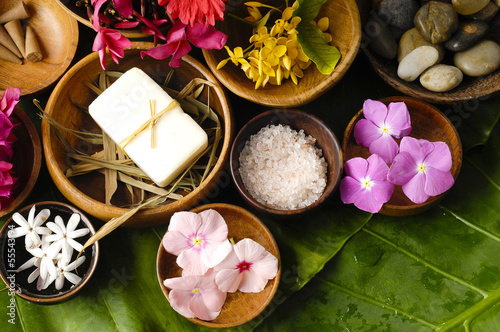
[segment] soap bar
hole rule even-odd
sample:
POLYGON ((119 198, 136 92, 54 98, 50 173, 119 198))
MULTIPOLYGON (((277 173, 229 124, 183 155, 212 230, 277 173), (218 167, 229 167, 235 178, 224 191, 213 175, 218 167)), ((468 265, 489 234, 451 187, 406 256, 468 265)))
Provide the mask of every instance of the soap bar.
MULTIPOLYGON (((155 145, 151 148, 151 129, 147 127, 131 140, 124 148, 125 153, 160 187, 166 186, 183 171, 206 149, 208 142, 207 134, 188 114, 184 113, 179 105, 167 112, 157 120, 153 128, 155 145)), ((106 134, 118 145, 151 118, 150 100, 156 100, 156 115, 169 105, 172 99, 158 84, 139 68, 132 68, 126 72, 92 102, 89 107, 89 113, 106 134)))

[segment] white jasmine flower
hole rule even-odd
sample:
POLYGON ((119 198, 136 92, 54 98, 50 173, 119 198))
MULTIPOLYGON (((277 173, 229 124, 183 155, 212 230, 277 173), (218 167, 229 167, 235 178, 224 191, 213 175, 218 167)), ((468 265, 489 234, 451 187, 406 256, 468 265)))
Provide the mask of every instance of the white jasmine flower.
POLYGON ((68 264, 63 260, 59 260, 57 264, 58 268, 57 269, 57 275, 55 279, 55 286, 57 290, 61 290, 64 284, 64 279, 66 279, 74 285, 78 284, 81 280, 81 277, 69 271, 76 270, 85 260, 85 256, 81 256, 76 260, 68 264))
POLYGON ((55 217, 55 222, 48 222, 47 227, 54 233, 46 237, 47 241, 56 243, 60 243, 62 250, 62 258, 66 263, 66 264, 70 262, 72 254, 74 249, 78 252, 82 251, 83 245, 73 239, 86 235, 91 231, 88 228, 76 229, 80 221, 80 214, 74 213, 70 218, 66 227, 60 215, 55 217))
POLYGON ((38 213, 35 218, 35 205, 30 210, 27 221, 21 214, 17 212, 13 214, 12 218, 20 227, 13 229, 8 232, 8 238, 16 238, 21 236, 25 236, 25 243, 27 249, 32 249, 37 247, 41 245, 41 240, 40 235, 47 235, 51 233, 50 229, 41 226, 47 219, 50 215, 50 210, 44 209, 38 213))
MULTIPOLYGON (((31 282, 35 279, 38 273, 37 290, 45 289, 48 285, 44 284, 49 280, 50 277, 55 278, 57 274, 57 271, 55 266, 54 261, 58 256, 61 249, 61 242, 56 242, 51 244, 47 241, 45 236, 42 241, 41 247, 33 249, 27 249, 33 256, 40 259, 39 263, 39 267, 28 277, 28 281, 31 282), (34 272, 38 270, 38 272, 34 272)), ((35 260, 34 264, 37 262, 35 260)))

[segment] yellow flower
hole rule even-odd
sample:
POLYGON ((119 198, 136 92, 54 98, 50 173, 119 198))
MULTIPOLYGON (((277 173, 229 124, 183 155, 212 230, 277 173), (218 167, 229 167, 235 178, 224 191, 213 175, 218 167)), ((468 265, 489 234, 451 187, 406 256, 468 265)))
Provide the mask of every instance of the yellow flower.
POLYGON ((259 21, 262 17, 262 15, 257 7, 253 6, 250 6, 246 5, 248 6, 247 9, 250 16, 249 16, 244 19, 250 22, 255 22, 259 21))
POLYGON ((274 39, 268 39, 264 44, 264 46, 261 51, 261 57, 267 61, 270 65, 271 66, 275 66, 279 64, 279 61, 282 56, 286 54, 287 48, 285 45, 277 45, 276 40, 274 39))
POLYGON ((264 41, 270 38, 270 33, 269 35, 267 27, 263 26, 264 27, 259 28, 257 32, 253 34, 250 38, 250 43, 255 43, 255 47, 260 47, 264 41))
POLYGON ((221 68, 230 60, 237 66, 239 62, 239 64, 244 65, 248 64, 247 60, 244 57, 243 51, 241 47, 236 47, 233 53, 228 46, 224 46, 228 53, 229 54, 229 58, 223 60, 218 64, 217 69, 221 68))

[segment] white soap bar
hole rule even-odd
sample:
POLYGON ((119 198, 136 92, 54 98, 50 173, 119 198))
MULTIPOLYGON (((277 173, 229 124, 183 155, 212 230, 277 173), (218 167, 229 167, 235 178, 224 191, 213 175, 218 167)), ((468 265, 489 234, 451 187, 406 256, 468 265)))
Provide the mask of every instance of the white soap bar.
MULTIPOLYGON (((189 115, 184 113, 179 105, 162 116, 153 127, 155 138, 155 147, 151 148, 151 131, 149 127, 142 131, 125 146, 124 150, 127 154, 158 186, 163 187, 167 185, 187 167, 207 147, 208 141, 207 134, 189 115)), ((160 112, 169 105, 172 99, 159 85, 140 69, 132 68, 126 72, 90 104, 89 113, 106 134, 117 144, 121 142, 151 118, 150 100, 156 100, 156 113, 160 112)))

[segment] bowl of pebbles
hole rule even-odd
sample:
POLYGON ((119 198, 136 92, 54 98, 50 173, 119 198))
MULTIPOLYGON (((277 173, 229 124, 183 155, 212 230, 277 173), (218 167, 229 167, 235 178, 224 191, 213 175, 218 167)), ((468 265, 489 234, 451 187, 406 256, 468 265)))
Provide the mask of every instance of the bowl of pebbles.
POLYGON ((457 103, 492 95, 500 90, 500 17, 499 10, 500 0, 464 1, 426 1, 406 0, 402 1, 384 0, 375 2, 371 12, 364 22, 365 41, 363 49, 376 72, 391 86, 407 95, 432 103, 457 103))
POLYGON ((274 215, 290 216, 303 213, 312 209, 325 202, 332 193, 337 189, 342 172, 342 154, 340 145, 335 135, 325 123, 314 115, 295 109, 275 109, 260 114, 248 122, 237 135, 231 148, 230 157, 230 168, 232 177, 238 191, 247 203, 258 211, 274 215))

